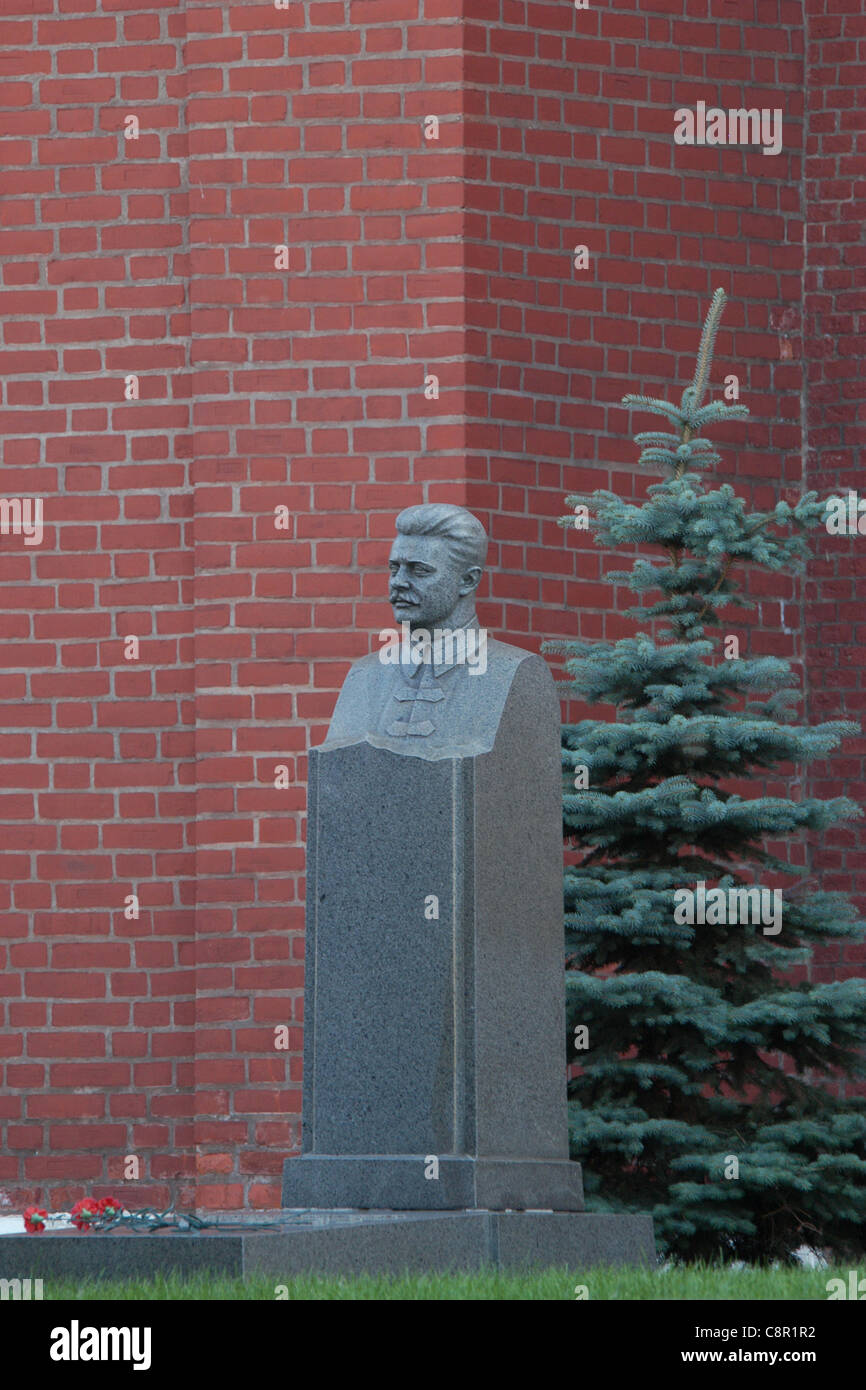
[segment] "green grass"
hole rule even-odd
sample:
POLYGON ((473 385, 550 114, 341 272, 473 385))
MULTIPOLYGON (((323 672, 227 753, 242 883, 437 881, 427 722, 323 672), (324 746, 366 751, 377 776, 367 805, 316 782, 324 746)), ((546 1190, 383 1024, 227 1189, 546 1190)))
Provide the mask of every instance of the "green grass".
POLYGON ((279 1284, 287 1288, 289 1300, 411 1300, 415 1301, 444 1300, 575 1300, 575 1285, 585 1285, 590 1300, 758 1300, 762 1301, 827 1300, 826 1282, 833 1276, 847 1278, 847 1270, 762 1269, 755 1267, 740 1270, 708 1265, 693 1265, 667 1269, 595 1268, 584 1273, 553 1268, 520 1273, 489 1271, 460 1274, 405 1274, 401 1276, 298 1276, 282 1279, 276 1276, 256 1276, 246 1280, 201 1274, 184 1278, 178 1275, 158 1278, 102 1281, 46 1278, 43 1283, 45 1300, 125 1300, 140 1301, 225 1300, 274 1301, 279 1284))

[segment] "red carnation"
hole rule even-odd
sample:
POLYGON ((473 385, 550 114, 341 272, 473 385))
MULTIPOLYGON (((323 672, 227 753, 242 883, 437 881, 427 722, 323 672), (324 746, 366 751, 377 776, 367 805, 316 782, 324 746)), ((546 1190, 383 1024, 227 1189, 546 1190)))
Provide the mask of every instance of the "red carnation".
POLYGON ((117 1199, 113 1197, 103 1197, 99 1203, 99 1214, 111 1219, 122 1214, 123 1207, 121 1202, 117 1199))
POLYGON ((24 1214, 25 1230, 29 1233, 41 1233, 45 1228, 47 1217, 47 1211, 33 1206, 31 1206, 25 1209, 24 1214))
POLYGON ((86 1232, 90 1230, 90 1224, 96 1216, 100 1215, 100 1205, 94 1198, 83 1198, 74 1205, 70 1213, 73 1223, 79 1231, 86 1232))

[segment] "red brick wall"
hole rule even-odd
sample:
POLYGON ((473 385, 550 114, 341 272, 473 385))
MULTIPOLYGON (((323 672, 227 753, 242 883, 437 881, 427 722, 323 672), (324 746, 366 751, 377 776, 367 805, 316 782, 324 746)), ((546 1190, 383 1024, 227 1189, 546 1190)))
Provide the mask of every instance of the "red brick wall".
POLYGON ((141 1157, 141 1200, 161 1200, 174 1179, 191 1172, 192 1025, 195 1005, 195 704, 188 247, 182 15, 177 6, 98 6, 90 0, 7 0, 0 23, 1 161, 10 171, 0 212, 3 330, 2 495, 44 497, 46 530, 41 547, 26 548, 19 536, 0 540, 4 600, 0 740, 3 769, 0 923, 3 982, 0 1205, 18 1207, 27 1196, 62 1207, 90 1188, 116 1185, 125 1153, 141 1157), (123 140, 123 117, 131 111, 142 121, 139 141, 123 140), (124 896, 135 889, 142 900, 139 920, 124 920, 124 896), (140 401, 124 399, 124 376, 140 374, 140 401), (140 660, 124 661, 123 637, 140 636, 140 660))
POLYGON ((140 1159, 139 1181, 124 1185, 139 1203, 197 1200, 207 1208, 276 1205, 282 1159, 299 1141, 303 980, 303 819, 306 746, 322 736, 348 660, 363 653, 385 617, 381 571, 395 510, 426 495, 465 500, 461 22, 391 0, 274 5, 10 0, 0 27, 3 128, 0 156, 15 166, 14 189, 2 208, 4 496, 44 495, 47 529, 40 549, 4 537, 0 569, 8 587, 0 742, 7 778, 0 874, 3 985, 0 1208, 35 1198, 56 1206, 121 1185, 126 1155, 140 1159), (421 119, 431 109, 444 122, 439 143, 427 149, 421 119), (435 367, 442 382, 438 403, 424 401, 424 375, 435 367), (124 400, 126 374, 140 376, 140 400, 124 400), (123 638, 141 638, 139 661, 124 660, 123 638), (124 898, 138 892, 140 918, 124 919, 124 898), (140 139, 124 140, 124 117, 139 117, 140 139), (274 529, 276 506, 289 508, 289 530, 274 529), (278 1026, 289 1026, 289 1051, 274 1048, 278 1026), (289 245, 289 269, 274 266, 279 245, 289 245), (289 767, 289 788, 274 787, 278 767, 289 767))
MULTIPOLYGON (((654 422, 621 407, 626 391, 667 392, 691 379, 701 322, 717 285, 731 296, 717 344, 714 386, 734 371, 753 419, 718 432, 728 472, 760 506, 801 482, 800 426, 802 246, 803 36, 800 4, 739 3, 707 4, 669 0, 575 10, 569 3, 522 4, 501 0, 497 7, 473 0, 467 30, 467 318, 470 350, 472 506, 490 509, 503 570, 489 620, 537 642, 559 632, 615 639, 635 629, 611 610, 610 587, 599 582, 606 563, 585 532, 564 537, 557 524, 566 490, 608 487, 633 496, 656 479, 636 473, 633 433, 654 422), (709 105, 783 107, 785 139, 781 154, 766 157, 759 149, 674 146, 673 111, 703 99, 709 105), (573 250, 582 243, 590 250, 590 270, 573 269, 573 250)), ((751 620, 769 653, 795 655, 797 619, 782 626, 780 605, 794 596, 790 579, 758 577, 759 608, 751 620)), ((634 600, 622 590, 621 607, 634 600)))
MULTIPOLYGON (((817 0, 807 0, 809 121, 805 163, 806 255, 804 296, 806 375, 804 402, 804 447, 808 484, 823 495, 854 490, 865 496, 861 451, 866 440, 866 385, 862 342, 866 318, 866 247, 862 230, 866 219, 866 15, 859 0, 835 0, 831 8, 817 0)), ((866 665, 862 589, 866 568, 866 540, 822 534, 806 585, 804 617, 810 720, 848 718, 866 724, 866 665)), ((852 823, 827 835, 812 857, 812 866, 823 887, 851 894, 866 913, 866 855, 861 828, 852 823)), ((837 756, 815 772, 810 789, 822 797, 844 793, 866 806, 866 738, 848 740, 837 756)), ((864 973, 866 945, 836 945, 821 951, 812 977, 823 980, 864 973)))
MULTIPOLYGON (((44 496, 47 532, 39 548, 4 536, 0 745, 6 785, 0 799, 0 1023, 0 1210, 35 1198, 59 1208, 88 1191, 219 1208, 278 1205, 281 1159, 299 1143, 303 965, 303 820, 306 747, 322 738, 346 666, 390 619, 382 573, 396 511, 415 500, 457 500, 480 513, 494 538, 482 621, 531 648, 559 632, 614 637, 632 629, 615 613, 597 549, 555 525, 567 489, 606 485, 637 494, 633 422, 617 403, 626 390, 661 388, 690 374, 699 324, 716 284, 732 295, 718 349, 717 380, 735 370, 753 420, 728 431, 729 474, 761 504, 801 482, 803 23, 799 4, 705 4, 593 5, 431 0, 291 0, 288 6, 191 0, 5 0, 0 29, 0 157, 15 173, 0 210, 3 496, 44 496), (673 109, 697 101, 784 107, 784 152, 673 148, 673 109), (591 270, 572 269, 576 244, 590 246, 591 270), (140 400, 123 399, 127 374, 139 375, 140 400), (126 1155, 139 1157, 139 1180, 123 1182, 126 1155), (140 895, 140 918, 123 917, 128 893, 140 895), (128 634, 141 638, 138 661, 123 658, 128 634), (122 135, 128 114, 141 122, 137 142, 122 135), (424 399, 429 373, 439 377, 439 400, 424 399), (289 530, 274 529, 276 506, 288 507, 289 530), (438 142, 423 135, 428 115, 440 119, 438 142), (289 246, 288 270, 274 267, 277 245, 289 246), (289 1027, 289 1051, 274 1048, 278 1026, 289 1027)), ((803 657, 799 589, 785 578, 760 581, 755 650, 803 657)), ((836 225, 831 186, 810 223, 836 225)), ((828 411, 818 387, 810 384, 809 410, 828 411)), ((811 299, 806 315, 846 310, 811 299)))

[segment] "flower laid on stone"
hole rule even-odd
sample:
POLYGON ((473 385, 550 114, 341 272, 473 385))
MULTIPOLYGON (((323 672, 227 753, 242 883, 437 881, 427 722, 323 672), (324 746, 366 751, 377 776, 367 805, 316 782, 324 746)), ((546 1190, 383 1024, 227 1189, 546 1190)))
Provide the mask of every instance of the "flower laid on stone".
POLYGON ((29 1233, 42 1233, 45 1229, 48 1214, 46 1210, 40 1209, 35 1206, 31 1206, 26 1208, 23 1214, 25 1225, 25 1230, 29 1233))
POLYGON ((70 1213, 73 1224, 81 1231, 88 1231, 94 1219, 100 1215, 101 1204, 94 1198, 84 1198, 76 1202, 70 1213))
MULTIPOLYGON (((25 1230, 30 1233, 38 1233, 46 1229, 52 1231, 63 1230, 72 1224, 82 1233, 108 1232, 120 1229, 148 1233, 160 1230, 183 1232, 211 1229, 216 1224, 190 1212, 177 1213, 170 1208, 162 1211, 147 1207, 134 1210, 127 1209, 119 1199, 110 1196, 99 1199, 85 1197, 76 1202, 70 1212, 47 1212, 34 1206, 26 1208, 24 1215, 25 1230)), ((232 1222, 232 1230, 275 1228, 278 1223, 256 1221, 251 1223, 232 1222)))

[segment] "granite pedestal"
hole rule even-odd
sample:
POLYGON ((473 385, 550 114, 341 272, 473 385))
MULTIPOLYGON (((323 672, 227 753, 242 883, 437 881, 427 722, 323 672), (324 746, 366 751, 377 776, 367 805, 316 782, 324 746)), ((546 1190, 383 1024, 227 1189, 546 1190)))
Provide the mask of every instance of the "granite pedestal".
POLYGON ((369 1239, 400 1268, 412 1250, 422 1268, 443 1240, 456 1264, 499 1263, 503 1248, 529 1250, 539 1264, 651 1260, 654 1251, 650 1218, 585 1215, 580 1166, 568 1158, 565 1081, 565 1034, 559 709, 551 677, 543 660, 498 642, 486 672, 451 688, 452 704, 474 700, 472 715, 442 739, 393 738, 369 730, 373 720, 347 682, 326 743, 309 754, 303 1152, 283 1165, 283 1207, 313 1209, 323 1219, 309 1239, 329 1269, 342 1249, 349 1268, 365 1241, 363 1211, 379 1210, 369 1239), (438 1221, 418 1220, 419 1213, 441 1213, 438 1221), (337 1209, 352 1209, 351 1226, 337 1209))
POLYGON ((292 1275, 317 1272, 336 1274, 449 1271, 495 1268, 516 1270, 558 1265, 578 1273, 597 1264, 620 1263, 649 1264, 652 1250, 652 1224, 649 1217, 631 1218, 625 1232, 621 1218, 599 1214, 465 1212, 445 1213, 338 1212, 330 1213, 284 1213, 277 1229, 216 1231, 150 1234, 114 1232, 97 1235, 72 1232, 0 1236, 0 1277, 11 1279, 43 1278, 47 1294, 52 1278, 146 1278, 174 1273, 187 1277, 207 1271, 228 1277, 273 1276, 275 1283, 292 1275))

